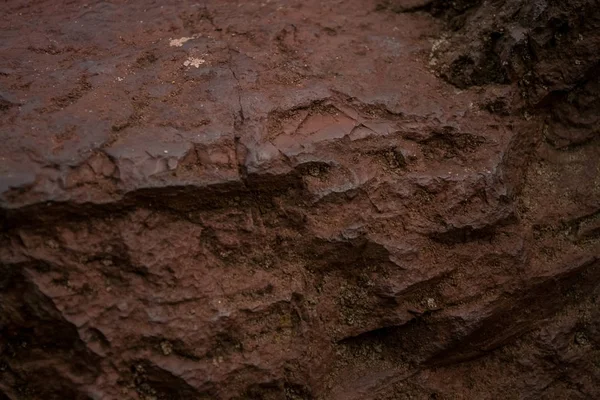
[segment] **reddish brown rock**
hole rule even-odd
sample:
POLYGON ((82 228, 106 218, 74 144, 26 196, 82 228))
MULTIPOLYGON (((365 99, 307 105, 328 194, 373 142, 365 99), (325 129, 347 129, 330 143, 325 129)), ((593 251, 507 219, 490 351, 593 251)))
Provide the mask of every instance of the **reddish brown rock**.
POLYGON ((549 0, 518 8, 525 2, 347 1, 72 2, 67 4, 10 0, 0 12, 0 136, 0 222, 0 399, 471 399, 475 398, 584 399, 600 397, 600 317, 597 304, 600 293, 600 154, 596 124, 598 109, 596 10, 583 0, 568 7, 549 0), (520 17, 509 24, 510 9, 520 17))

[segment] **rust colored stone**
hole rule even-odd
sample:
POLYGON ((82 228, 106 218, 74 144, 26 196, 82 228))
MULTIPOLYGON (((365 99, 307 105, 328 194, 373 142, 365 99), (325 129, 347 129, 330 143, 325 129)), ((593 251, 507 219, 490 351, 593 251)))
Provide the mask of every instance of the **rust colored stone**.
POLYGON ((598 144, 600 17, 594 1, 378 1, 77 1, 69 2, 8 0, 0 12, 0 399, 184 400, 209 399, 600 399, 600 148, 598 144))

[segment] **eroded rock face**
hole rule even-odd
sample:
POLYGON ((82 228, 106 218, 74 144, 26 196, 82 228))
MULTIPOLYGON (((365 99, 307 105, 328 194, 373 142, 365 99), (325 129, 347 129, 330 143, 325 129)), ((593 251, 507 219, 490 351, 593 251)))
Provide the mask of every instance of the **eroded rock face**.
POLYGON ((590 19, 576 19, 580 9, 547 2, 521 8, 519 14, 541 9, 531 24, 525 18, 499 32, 530 29, 524 38, 549 37, 549 16, 565 14, 569 39, 586 32, 577 50, 547 47, 522 72, 504 54, 518 54, 518 39, 491 59, 482 30, 505 23, 507 14, 490 12, 503 4, 515 8, 518 2, 347 1, 171 3, 167 2, 39 4, 11 1, 4 8, 1 22, 3 58, 0 62, 1 185, 0 288, 0 399, 238 399, 599 398, 600 357, 598 296, 600 292, 600 149, 597 142, 598 78, 590 73, 598 50, 592 31, 596 14, 583 0, 590 19), (552 76, 570 51, 581 51, 581 73, 552 76), (455 64, 468 47, 472 68, 455 64), (532 86, 522 84, 530 72, 535 75, 532 86))
MULTIPOLYGON (((446 18, 453 31, 435 43, 430 63, 436 67, 442 77, 457 86, 464 88, 476 85, 514 83, 530 109, 541 109, 548 114, 543 137, 556 147, 563 149, 596 139, 598 131, 598 68, 600 56, 597 50, 600 45, 600 15, 597 2, 593 0, 568 2, 544 0, 526 2, 519 0, 504 0, 489 2, 468 2, 460 8, 453 2, 430 3, 429 10, 446 18)), ((495 104, 496 111, 506 112, 504 103, 495 104)))

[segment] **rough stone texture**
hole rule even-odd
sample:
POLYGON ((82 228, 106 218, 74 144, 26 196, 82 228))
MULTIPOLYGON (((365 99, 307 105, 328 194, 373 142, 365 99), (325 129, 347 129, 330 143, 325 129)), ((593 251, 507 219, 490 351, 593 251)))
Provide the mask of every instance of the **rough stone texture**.
POLYGON ((600 148, 598 144, 598 12, 594 2, 454 1, 344 1, 70 2, 9 0, 0 10, 0 222, 0 399, 600 399, 600 148))
MULTIPOLYGON (((555 0, 501 0, 485 2, 472 1, 429 3, 431 13, 445 15, 454 31, 436 42, 430 63, 438 66, 441 76, 461 88, 490 83, 515 83, 529 108, 550 110, 550 116, 546 122, 544 137, 556 147, 564 148, 593 140, 598 136, 598 106, 600 55, 600 13, 598 0, 581 0, 570 2, 555 0)), ((506 111, 503 104, 499 104, 502 112, 506 111)))

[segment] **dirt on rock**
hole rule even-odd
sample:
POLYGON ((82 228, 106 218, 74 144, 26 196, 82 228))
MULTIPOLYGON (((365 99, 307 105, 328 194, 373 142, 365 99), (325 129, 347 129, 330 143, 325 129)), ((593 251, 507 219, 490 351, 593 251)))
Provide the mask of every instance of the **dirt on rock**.
POLYGON ((600 9, 596 1, 364 0, 166 1, 7 1, 0 8, 0 363, 0 400, 49 399, 139 400, 194 399, 594 399, 600 397, 600 171, 599 113, 600 9))

